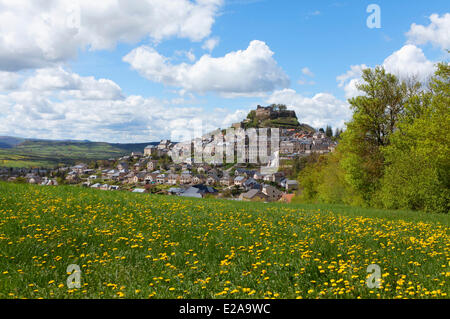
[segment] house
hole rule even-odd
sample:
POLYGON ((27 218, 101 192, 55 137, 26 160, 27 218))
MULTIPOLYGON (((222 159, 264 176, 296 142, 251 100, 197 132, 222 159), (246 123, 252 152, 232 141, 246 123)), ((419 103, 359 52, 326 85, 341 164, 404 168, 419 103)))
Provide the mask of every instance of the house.
POLYGON ((94 180, 98 178, 98 176, 96 175, 92 175, 88 177, 88 180, 94 180))
POLYGON ((213 168, 207 171, 207 173, 208 176, 214 176, 219 177, 221 175, 221 171, 217 169, 213 168))
POLYGON ((145 147, 144 152, 144 156, 149 157, 149 156, 153 156, 157 154, 157 147, 153 145, 147 145, 149 146, 145 147))
POLYGON ((173 187, 169 189, 168 188, 168 192, 170 195, 174 195, 178 196, 181 195, 184 191, 185 190, 181 188, 177 188, 173 187))
POLYGON ((180 177, 180 183, 183 184, 190 184, 192 181, 192 175, 189 173, 183 172, 180 177))
POLYGON ((184 171, 193 169, 192 168, 192 165, 187 163, 182 163, 181 165, 181 169, 184 171))
POLYGON ((215 185, 220 183, 220 179, 215 175, 211 175, 207 177, 206 182, 207 185, 215 185))
POLYGON ((79 181, 78 173, 76 171, 72 171, 68 173, 66 177, 66 180, 70 182, 75 182, 79 181))
POLYGON ((287 192, 291 192, 289 191, 297 190, 298 188, 298 182, 295 180, 287 180, 286 183, 286 187, 285 185, 286 191, 287 192))
POLYGON ((142 157, 144 155, 140 152, 132 152, 131 154, 131 158, 132 157, 135 159, 142 157))
POLYGON ((181 194, 180 196, 186 197, 190 197, 201 198, 206 196, 207 195, 214 195, 218 193, 218 191, 212 187, 201 184, 190 187, 182 193, 181 194))
POLYGON ((197 172, 203 174, 211 170, 211 166, 210 166, 206 164, 202 164, 204 165, 200 165, 197 169, 197 172))
POLYGON ((121 188, 119 186, 115 185, 111 185, 110 188, 110 190, 118 190, 121 188))
POLYGON ((158 161, 154 160, 150 160, 147 164, 147 168, 148 170, 153 171, 157 169, 158 165, 158 161))
POLYGON ((119 173, 119 171, 114 169, 113 170, 109 170, 105 173, 105 177, 108 179, 112 179, 115 174, 119 173))
POLYGON ((57 186, 58 184, 58 182, 57 181, 53 179, 49 179, 45 178, 42 182, 41 185, 46 186, 57 186))
POLYGON ((243 201, 266 201, 268 198, 264 193, 257 189, 252 189, 247 192, 240 195, 239 199, 243 201))
POLYGON ((119 181, 123 180, 123 174, 119 173, 121 172, 117 172, 111 175, 111 180, 115 181, 119 181))
POLYGON ((168 176, 167 183, 170 185, 176 185, 180 180, 180 176, 177 174, 169 174, 168 176))
POLYGON ((128 168, 128 163, 126 162, 120 162, 117 166, 117 169, 120 171, 129 169, 128 168))
POLYGON ((284 173, 282 172, 277 172, 277 173, 265 175, 263 179, 266 182, 271 182, 280 183, 281 181, 284 177, 284 173))
POLYGON ((199 175, 196 175, 192 177, 192 183, 195 184, 201 184, 205 182, 205 178, 203 176, 199 175))
POLYGON ((147 173, 144 179, 145 184, 154 184, 158 181, 156 181, 159 174, 153 173, 147 173))
POLYGON ((88 166, 86 164, 82 163, 80 164, 79 164, 71 168, 72 170, 73 171, 74 171, 79 174, 83 174, 83 172, 88 166))
POLYGON ((41 178, 39 176, 31 175, 27 175, 26 178, 28 183, 33 184, 40 184, 41 182, 41 178))
POLYGON ((244 176, 237 176, 234 180, 234 185, 237 186, 242 186, 246 179, 246 177, 244 176))
POLYGON ((247 170, 243 168, 236 168, 235 171, 235 176, 248 176, 248 170, 247 170))
POLYGON ((264 176, 259 172, 255 172, 254 176, 253 174, 253 179, 258 180, 262 180, 264 176))
POLYGON ((95 170, 93 169, 87 169, 83 170, 82 174, 85 175, 89 175, 95 172, 95 170))
POLYGON ((267 196, 269 201, 278 201, 281 197, 283 193, 276 188, 270 185, 263 185, 262 190, 263 193, 267 196))
POLYGON ((169 170, 173 173, 174 173, 181 170, 182 169, 181 165, 177 164, 172 164, 169 166, 169 170))
POLYGON ((136 174, 132 173, 131 172, 131 176, 128 178, 128 182, 131 184, 135 184, 140 182, 144 182, 147 174, 145 172, 141 172, 136 174))
POLYGON ((92 185, 89 187, 99 189, 101 186, 101 184, 99 183, 97 183, 92 185))
POLYGON ((230 186, 234 185, 234 178, 228 175, 224 176, 220 179, 220 184, 224 186, 230 186))
POLYGON ((99 189, 102 190, 109 190, 109 185, 108 184, 104 184, 100 186, 99 189))
POLYGON ((142 188, 137 188, 132 191, 134 193, 145 193, 146 190, 142 188))
POLYGON ((162 150, 163 151, 168 150, 172 145, 173 147, 173 143, 169 140, 162 140, 158 146, 157 147, 158 150, 162 150))
POLYGON ((242 185, 246 190, 257 189, 259 190, 261 187, 261 185, 255 180, 256 179, 250 178, 246 180, 245 180, 242 185))
POLYGON ((159 184, 165 184, 167 181, 167 175, 165 174, 159 174, 156 178, 156 183, 159 184))
POLYGON ((135 172, 139 171, 143 168, 144 164, 140 162, 139 162, 135 164, 134 163, 133 169, 135 172))

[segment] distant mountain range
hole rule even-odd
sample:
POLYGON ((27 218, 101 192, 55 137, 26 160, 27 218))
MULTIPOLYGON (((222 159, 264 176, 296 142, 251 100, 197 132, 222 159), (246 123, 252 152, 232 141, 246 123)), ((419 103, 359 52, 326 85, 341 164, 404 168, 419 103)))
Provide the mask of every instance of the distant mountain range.
POLYGON ((26 139, 13 137, 7 136, 0 136, 0 148, 6 149, 4 148, 10 148, 14 147, 19 144, 23 142, 26 139))
POLYGON ((160 142, 136 143, 127 143, 129 144, 67 140, 52 140, 30 139, 6 136, 0 136, 0 167, 53 167, 59 164, 73 164, 77 162, 106 159, 113 157, 118 157, 126 155, 132 152, 143 152, 146 145, 156 145, 160 142))

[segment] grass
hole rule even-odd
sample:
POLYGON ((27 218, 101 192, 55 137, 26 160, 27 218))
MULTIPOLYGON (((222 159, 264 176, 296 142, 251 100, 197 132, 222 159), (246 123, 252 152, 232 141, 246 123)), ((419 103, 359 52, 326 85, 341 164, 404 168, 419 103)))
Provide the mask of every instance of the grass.
POLYGON ((0 149, 0 167, 13 167, 17 168, 40 167, 48 167, 56 165, 56 163, 54 160, 37 155, 28 154, 26 153, 11 149, 0 149))
POLYGON ((429 215, 413 212, 396 212, 332 206, 250 203, 211 199, 193 199, 122 192, 106 192, 67 186, 45 187, 0 183, 0 298, 359 298, 448 298, 450 272, 449 268, 450 254, 449 215, 429 215), (366 287, 367 266, 376 263, 381 267, 382 285, 379 289, 366 287), (81 267, 81 289, 69 289, 66 284, 68 276, 66 269, 72 263, 81 267))

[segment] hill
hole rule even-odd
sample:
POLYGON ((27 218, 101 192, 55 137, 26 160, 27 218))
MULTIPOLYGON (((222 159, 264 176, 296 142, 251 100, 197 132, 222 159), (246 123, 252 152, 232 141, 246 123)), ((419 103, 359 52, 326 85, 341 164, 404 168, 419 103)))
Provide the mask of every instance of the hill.
POLYGON ((11 148, 23 142, 24 140, 25 139, 13 137, 7 136, 0 136, 0 149, 11 148))
POLYGON ((284 105, 274 104, 269 106, 265 107, 258 105, 256 110, 250 111, 247 117, 247 119, 242 122, 242 126, 246 128, 280 128, 297 129, 309 132, 315 132, 315 129, 308 125, 299 122, 295 111, 287 110, 287 107, 284 105))
POLYGON ((210 199, 193 199, 177 197, 102 191, 68 186, 46 187, 0 183, 0 270, 0 298, 188 298, 290 298, 327 299, 348 298, 449 298, 450 292, 448 262, 450 255, 449 215, 386 211, 336 206, 319 207, 273 203, 250 203, 210 199), (82 270, 82 289, 68 289, 66 269, 69 264, 77 264, 82 270), (381 289, 371 289, 366 285, 367 269, 372 263, 381 267, 381 289))
POLYGON ((0 166, 7 167, 53 167, 59 164, 73 164, 79 161, 86 161, 106 159, 113 157, 117 157, 126 155, 132 152, 142 152, 147 145, 151 144, 155 145, 159 143, 151 143, 123 144, 99 142, 81 141, 58 141, 30 139, 23 139, 11 137, 0 137, 0 166))

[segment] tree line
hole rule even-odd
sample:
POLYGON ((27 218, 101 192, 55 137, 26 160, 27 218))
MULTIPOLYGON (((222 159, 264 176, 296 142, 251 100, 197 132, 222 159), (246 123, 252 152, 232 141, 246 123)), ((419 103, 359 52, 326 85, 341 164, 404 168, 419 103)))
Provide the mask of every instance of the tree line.
POLYGON ((401 81, 395 76, 386 72, 382 67, 363 70, 362 83, 357 86, 363 94, 349 100, 353 114, 352 118, 346 125, 345 131, 340 133, 340 142, 335 152, 317 158, 306 165, 301 171, 298 178, 302 189, 300 200, 306 202, 316 202, 335 203, 396 209, 408 209, 435 212, 448 213, 450 202, 450 112, 450 67, 448 63, 441 63, 437 65, 436 71, 426 85, 412 79, 401 81))

